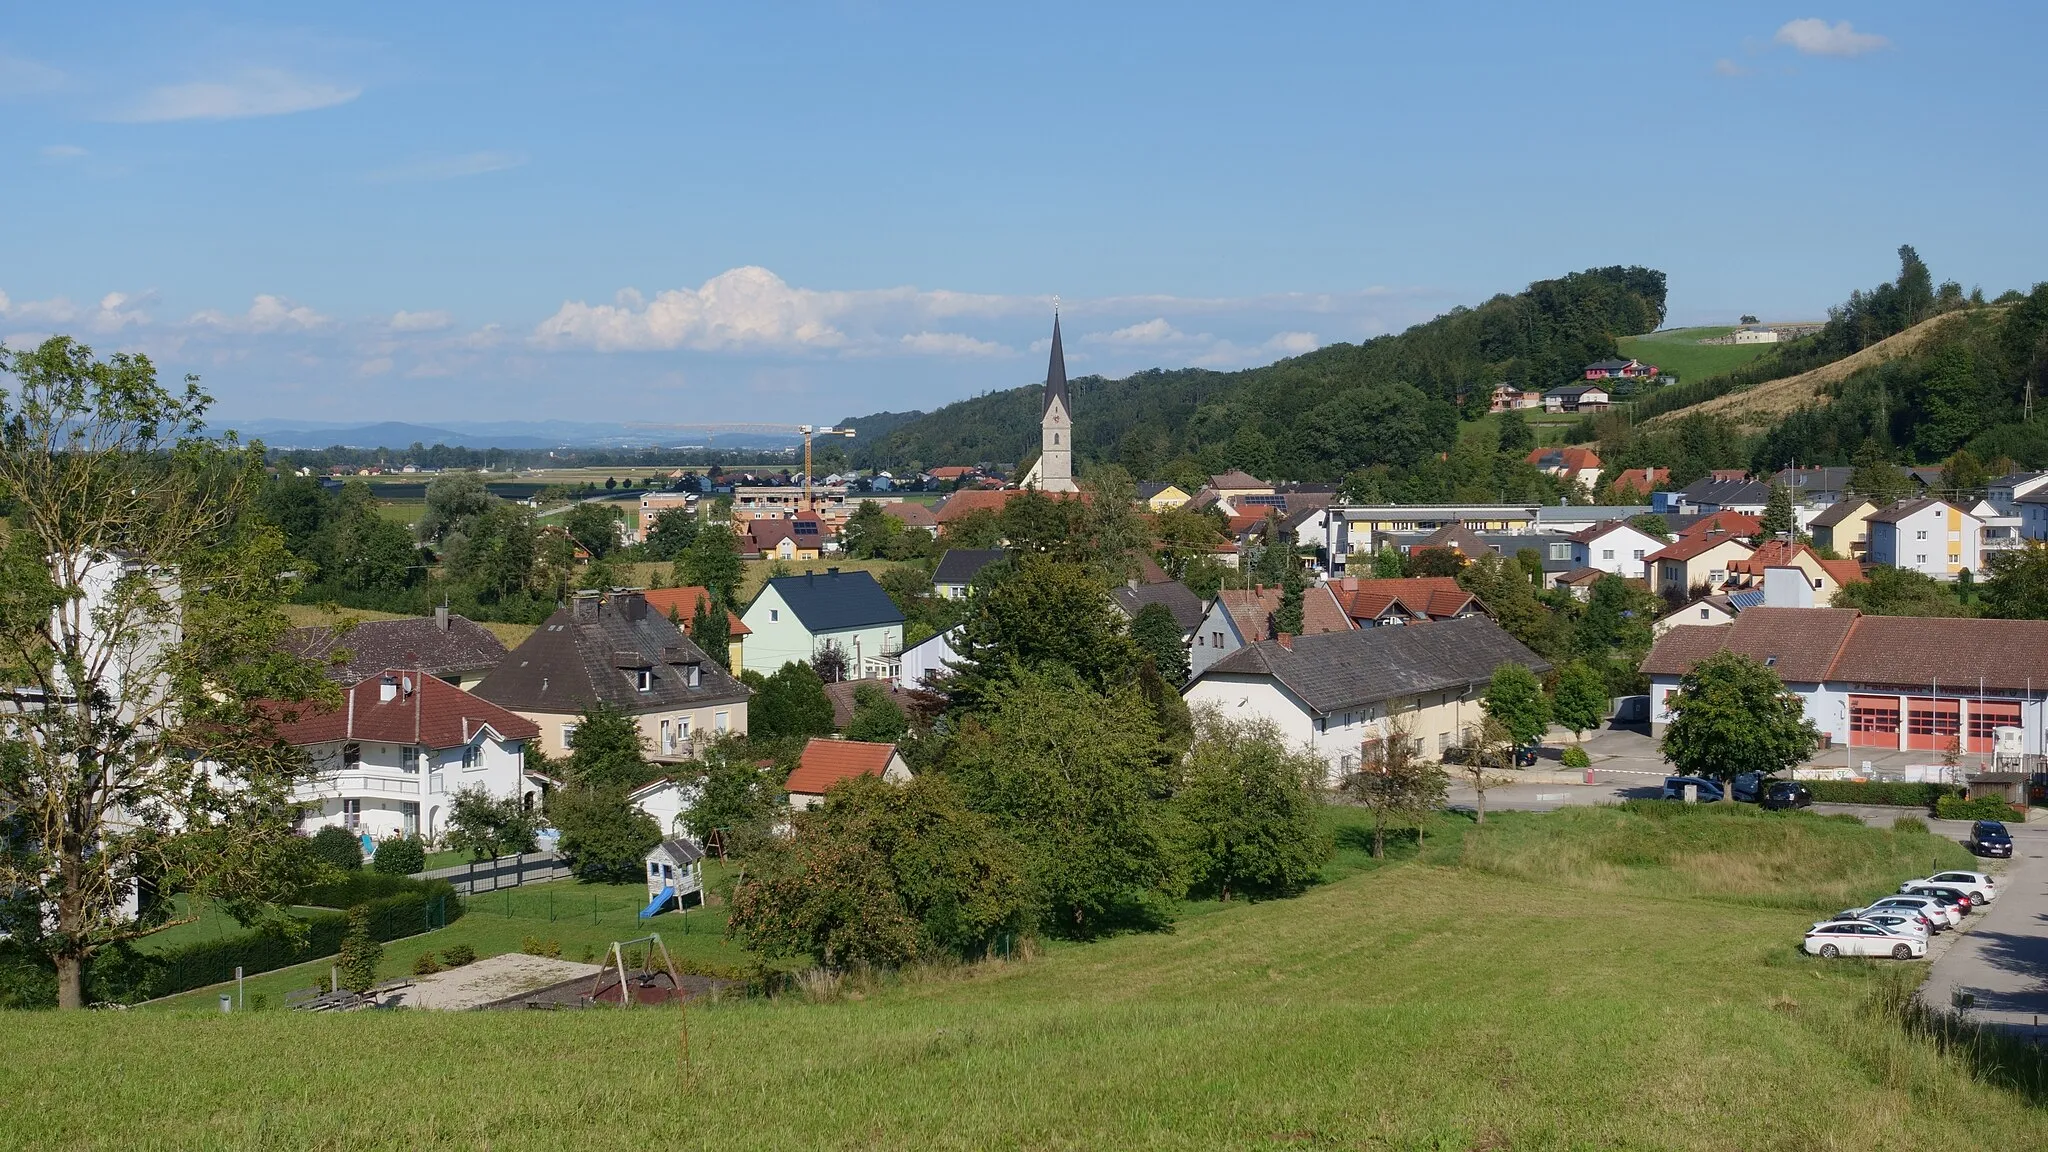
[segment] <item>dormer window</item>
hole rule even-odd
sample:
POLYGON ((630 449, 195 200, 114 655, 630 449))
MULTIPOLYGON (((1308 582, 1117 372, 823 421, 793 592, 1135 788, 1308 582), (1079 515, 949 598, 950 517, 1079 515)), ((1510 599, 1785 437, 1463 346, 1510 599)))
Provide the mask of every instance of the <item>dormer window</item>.
POLYGON ((639 669, 634 672, 636 690, 643 692, 651 691, 653 680, 653 674, 651 669, 639 669))
POLYGON ((695 688, 701 686, 701 666, 696 663, 691 663, 684 666, 684 673, 685 681, 688 687, 695 688))

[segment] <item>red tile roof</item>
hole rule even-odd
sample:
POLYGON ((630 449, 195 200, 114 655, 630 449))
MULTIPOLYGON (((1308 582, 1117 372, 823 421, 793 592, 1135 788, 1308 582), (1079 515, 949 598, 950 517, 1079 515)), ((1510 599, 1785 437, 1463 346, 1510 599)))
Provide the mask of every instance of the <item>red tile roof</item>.
POLYGON ((1695 537, 1713 533, 1726 536, 1741 537, 1755 536, 1763 532, 1760 518, 1754 515, 1726 510, 1721 510, 1693 522, 1679 533, 1680 537, 1695 537))
POLYGON ((1732 543, 1741 547, 1746 554, 1751 550, 1749 545, 1731 535, 1693 536, 1683 536, 1661 549, 1648 555, 1643 559, 1646 564, 1666 559, 1689 560, 1722 545, 1732 543))
POLYGON ((940 466, 929 470, 927 474, 935 479, 946 480, 956 480, 965 476, 977 473, 979 469, 972 466, 940 466))
MULTIPOLYGON (((665 617, 673 615, 687 636, 698 606, 709 594, 704 586, 683 586, 664 589, 649 589, 643 594, 647 604, 665 617)), ((730 636, 750 636, 751 631, 738 616, 728 609, 728 627, 730 636)))
MULTIPOLYGON (((1271 622, 1281 603, 1283 591, 1276 587, 1256 587, 1251 590, 1226 588, 1219 591, 1218 598, 1247 643, 1270 639, 1276 634, 1271 622)), ((1354 625, 1337 600, 1329 584, 1319 584, 1304 590, 1302 635, 1353 630, 1354 625)))
POLYGON ((1657 641, 1641 668, 1648 675, 1681 675, 1700 659, 1725 647, 1771 665, 1784 681, 1797 683, 1844 682, 1932 690, 1938 682, 1947 691, 1966 693, 1977 687, 2021 692, 2048 683, 2048 621, 1926 617, 1865 616, 1855 610, 1755 607, 1742 612, 1730 626, 1673 628, 1657 641))
POLYGON ((539 726, 532 721, 418 670, 391 669, 368 677, 345 689, 343 704, 332 710, 309 710, 298 705, 279 703, 267 706, 274 716, 296 715, 296 719, 276 723, 279 735, 294 747, 344 740, 365 740, 442 749, 464 746, 486 725, 507 740, 528 740, 539 736, 539 726), (380 699, 383 680, 394 678, 400 689, 389 702, 380 699))
POLYGON ((784 783, 785 792, 821 795, 835 783, 861 776, 881 776, 898 750, 895 744, 813 738, 806 744, 798 766, 784 783))
POLYGON ((1576 472, 1589 470, 1598 472, 1602 465, 1601 460, 1593 450, 1580 446, 1570 446, 1561 448, 1534 448, 1525 458, 1525 463, 1538 466, 1546 456, 1554 456, 1557 461, 1556 467, 1566 471, 1576 472))
MULTIPOLYGON (((964 489, 949 496, 936 510, 936 522, 943 526, 972 512, 985 509, 1000 513, 1011 499, 1021 495, 1023 489, 978 490, 964 489)), ((1089 498, 1087 493, 1041 493, 1051 499, 1080 499, 1086 502, 1089 498)))
POLYGON ((1866 579, 1862 563, 1853 559, 1820 559, 1819 563, 1838 584, 1843 585, 1862 581, 1866 579))
POLYGON ((1618 474, 1612 483, 1614 487, 1621 488, 1626 487, 1647 494, 1658 490, 1669 482, 1669 469, 1660 467, 1627 469, 1618 474))
POLYGON ((1458 584, 1455 577, 1415 577, 1410 578, 1360 579, 1346 578, 1333 586, 1333 590, 1349 616, 1354 620, 1377 619, 1393 601, 1432 620, 1449 618, 1475 604, 1475 598, 1458 584))

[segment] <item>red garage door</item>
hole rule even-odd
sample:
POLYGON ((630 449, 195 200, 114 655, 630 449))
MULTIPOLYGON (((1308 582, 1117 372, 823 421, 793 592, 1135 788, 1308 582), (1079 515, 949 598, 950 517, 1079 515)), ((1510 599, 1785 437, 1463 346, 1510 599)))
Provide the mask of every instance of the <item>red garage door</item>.
POLYGON ((1969 704, 1967 750, 1973 752, 1991 752, 1995 750, 1995 729, 2002 726, 2021 727, 2021 705, 2016 702, 1971 700, 1969 704))
POLYGON ((1889 696, 1850 696, 1850 743, 1852 747, 1863 747, 1895 749, 1899 747, 1900 710, 1898 698, 1889 696))
POLYGON ((1960 701, 1929 698, 1909 698, 1907 702, 1905 744, 1908 749, 1944 751, 1960 732, 1960 701))

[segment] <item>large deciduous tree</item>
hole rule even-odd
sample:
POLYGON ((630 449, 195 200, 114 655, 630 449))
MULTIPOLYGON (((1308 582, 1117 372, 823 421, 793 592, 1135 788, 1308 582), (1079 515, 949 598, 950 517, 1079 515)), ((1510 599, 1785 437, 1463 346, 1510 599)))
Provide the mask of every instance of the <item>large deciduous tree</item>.
POLYGON ((1678 691, 1667 704, 1672 716, 1663 739, 1663 752, 1680 774, 1732 782, 1723 791, 1723 799, 1732 801, 1734 777, 1751 772, 1769 775, 1786 771, 1812 756, 1819 744, 1819 733, 1805 715, 1802 698, 1786 690, 1776 672, 1739 653, 1723 651, 1703 659, 1681 678, 1678 691))
POLYGON ((1208 709, 1196 714, 1194 746, 1180 765, 1172 812, 1191 891, 1214 894, 1226 901, 1233 895, 1278 896, 1296 893, 1315 881, 1330 852, 1330 840, 1319 825, 1319 792, 1326 764, 1312 751, 1289 747, 1277 727, 1265 719, 1234 725, 1208 709))
POLYGON ((1484 708, 1487 714, 1501 722, 1515 743, 1530 744, 1540 741, 1547 730, 1550 720, 1549 704, 1543 693, 1541 684, 1534 672, 1522 664, 1506 663, 1495 670, 1484 695, 1484 708))
POLYGON ((18 941, 53 965, 60 1007, 84 1005, 86 968, 96 953, 170 925, 170 901, 142 898, 179 892, 249 920, 306 880, 307 853, 293 851, 291 792, 307 771, 303 757, 276 738, 271 722, 298 709, 275 701, 334 701, 317 667, 279 650, 288 625, 281 611, 295 566, 278 531, 252 510, 263 479, 261 451, 200 438, 209 401, 190 377, 179 390, 162 387, 147 357, 120 353, 104 361, 66 337, 52 337, 30 352, 0 351, 0 491, 9 505, 9 532, 0 556, 0 678, 12 700, 0 744, 0 807, 12 829, 0 838, 0 888, 42 912, 12 926, 18 941))
POLYGON ((1554 718, 1561 725, 1572 732, 1575 742, 1579 741, 1583 732, 1598 727, 1606 717, 1609 703, 1605 678, 1587 663, 1574 659, 1560 669, 1554 700, 1554 718))

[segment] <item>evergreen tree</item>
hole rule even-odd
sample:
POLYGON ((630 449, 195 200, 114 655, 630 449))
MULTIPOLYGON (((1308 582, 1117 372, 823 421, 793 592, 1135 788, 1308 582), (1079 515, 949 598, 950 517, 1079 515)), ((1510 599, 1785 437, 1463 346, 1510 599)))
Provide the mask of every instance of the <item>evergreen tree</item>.
POLYGON ((1788 538, 1796 531, 1797 523, 1791 490, 1784 485, 1772 482, 1769 487, 1767 504, 1761 518, 1760 544, 1763 540, 1788 538))
POLYGON ((1281 582, 1282 596, 1274 617, 1274 627, 1276 631, 1298 636, 1303 632, 1304 603, 1307 581, 1299 565, 1291 563, 1281 582))
POLYGON ((358 995, 366 994, 377 984, 377 967, 382 955, 381 944, 373 938, 370 928, 370 908, 365 903, 351 906, 346 915, 346 927, 336 959, 336 965, 340 988, 358 995))
POLYGON ((1169 609, 1164 604, 1152 603, 1142 607, 1130 624, 1130 638, 1142 654, 1149 659, 1160 676, 1177 689, 1187 681, 1190 665, 1184 631, 1169 609))
POLYGON ((689 637, 709 657, 721 667, 730 670, 730 618, 728 610, 717 592, 707 590, 707 594, 698 600, 688 630, 689 637))

